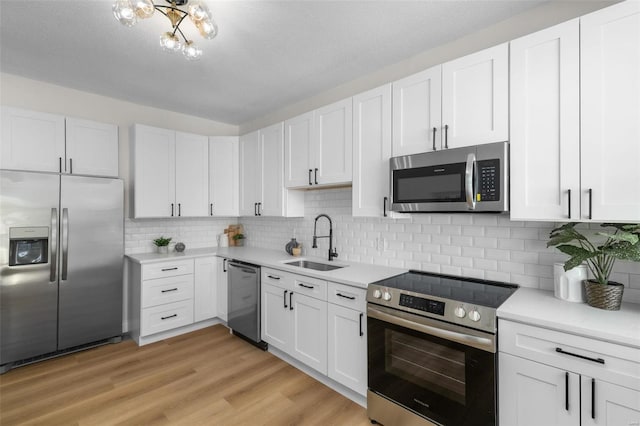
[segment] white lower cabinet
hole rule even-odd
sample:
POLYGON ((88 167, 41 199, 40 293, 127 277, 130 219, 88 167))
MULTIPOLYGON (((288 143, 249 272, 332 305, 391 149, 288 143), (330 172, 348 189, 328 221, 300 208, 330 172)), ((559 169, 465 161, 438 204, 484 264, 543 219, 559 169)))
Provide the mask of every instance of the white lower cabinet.
POLYGON ((366 339, 365 290, 349 286, 262 267, 261 296, 261 332, 263 340, 286 354, 360 394, 365 396, 367 380, 366 339))
POLYGON ((567 426, 592 425, 634 425, 640 423, 640 359, 637 349, 529 325, 499 320, 499 424, 514 426, 560 425, 567 426))
POLYGON ((226 322, 228 321, 228 308, 227 304, 228 294, 228 274, 227 263, 228 259, 224 258, 217 258, 217 263, 216 274, 217 278, 216 282, 217 294, 217 316, 221 319, 226 322))
POLYGON ((217 312, 217 257, 207 256, 198 258, 176 259, 153 263, 142 264, 132 261, 128 262, 129 298, 129 330, 132 337, 139 345, 143 345, 205 327, 216 323, 214 319, 217 312))

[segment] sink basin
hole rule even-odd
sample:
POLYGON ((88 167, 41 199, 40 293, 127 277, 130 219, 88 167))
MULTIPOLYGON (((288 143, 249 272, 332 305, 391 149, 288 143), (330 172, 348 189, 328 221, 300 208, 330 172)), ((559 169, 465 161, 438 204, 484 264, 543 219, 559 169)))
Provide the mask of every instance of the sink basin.
POLYGON ((342 268, 345 266, 333 265, 305 260, 299 260, 297 261, 287 262, 284 264, 298 267, 320 271, 329 271, 342 268))

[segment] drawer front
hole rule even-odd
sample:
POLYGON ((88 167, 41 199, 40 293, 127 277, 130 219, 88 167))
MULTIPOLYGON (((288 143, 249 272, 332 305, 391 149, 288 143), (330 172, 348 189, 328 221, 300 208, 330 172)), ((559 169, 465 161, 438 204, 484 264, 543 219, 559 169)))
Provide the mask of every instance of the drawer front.
POLYGON ((181 276, 162 278, 150 280, 146 280, 142 282, 142 289, 141 304, 143 308, 184 300, 188 300, 193 298, 194 288, 194 275, 181 275, 181 276))
POLYGON ((504 320, 500 320, 498 329, 499 339, 499 351, 546 364, 572 372, 616 383, 636 389, 640 388, 640 350, 617 344, 534 326, 504 320))
POLYGON ((161 278, 188 274, 192 274, 194 270, 194 264, 193 259, 186 259, 184 260, 179 260, 163 262, 160 263, 146 264, 142 266, 142 280, 161 278))
POLYGON ((327 300, 332 303, 362 312, 366 312, 366 290, 364 289, 342 284, 332 282, 328 282, 328 293, 327 300))
POLYGON ((327 281, 309 277, 297 275, 293 275, 294 281, 293 291, 300 294, 304 294, 311 297, 321 300, 327 300, 327 281))
POLYGON ((141 335, 145 336, 172 329, 187 325, 192 324, 194 319, 193 306, 193 300, 187 300, 148 308, 142 310, 141 327, 141 335))
POLYGON ((292 290, 294 285, 294 279, 292 274, 285 272, 273 269, 263 267, 261 270, 261 283, 265 283, 274 285, 285 290, 292 290))

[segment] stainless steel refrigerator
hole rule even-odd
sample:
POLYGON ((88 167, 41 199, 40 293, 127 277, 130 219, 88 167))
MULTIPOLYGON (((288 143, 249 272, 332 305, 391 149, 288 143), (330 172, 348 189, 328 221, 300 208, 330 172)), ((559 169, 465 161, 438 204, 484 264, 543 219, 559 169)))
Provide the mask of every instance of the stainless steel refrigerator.
POLYGON ((123 181, 116 179, 29 172, 0 171, 0 373, 26 360, 121 336, 122 332, 123 262, 123 181))

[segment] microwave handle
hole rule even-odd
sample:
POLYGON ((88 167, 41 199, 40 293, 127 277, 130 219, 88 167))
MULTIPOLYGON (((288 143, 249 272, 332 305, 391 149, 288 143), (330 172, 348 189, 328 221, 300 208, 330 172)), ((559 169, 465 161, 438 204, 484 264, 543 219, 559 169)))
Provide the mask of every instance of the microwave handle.
POLYGON ((470 210, 475 210, 476 204, 476 200, 475 195, 476 191, 477 175, 476 158, 474 153, 470 153, 467 157, 465 175, 465 185, 466 201, 467 205, 470 210))

